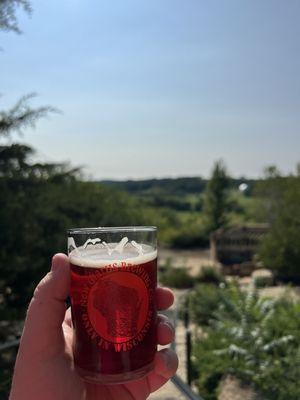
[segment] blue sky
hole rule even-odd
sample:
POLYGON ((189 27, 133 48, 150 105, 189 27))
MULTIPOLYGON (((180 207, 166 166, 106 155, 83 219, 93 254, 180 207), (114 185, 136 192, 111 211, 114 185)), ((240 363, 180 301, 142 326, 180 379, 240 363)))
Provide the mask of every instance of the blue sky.
POLYGON ((27 129, 21 139, 37 148, 37 159, 51 161, 69 161, 74 165, 84 165, 86 174, 94 179, 111 178, 115 179, 175 176, 208 176, 214 161, 222 157, 233 176, 260 176, 266 165, 275 164, 285 173, 293 171, 300 157, 300 2, 296 0, 211 0, 207 1, 197 0, 113 0, 109 1, 89 0, 40 1, 34 0, 32 17, 20 12, 19 22, 24 34, 0 33, 0 43, 3 50, 0 54, 0 108, 9 108, 22 95, 33 91, 39 94, 33 105, 50 104, 59 108, 63 113, 40 121, 35 130, 27 129))

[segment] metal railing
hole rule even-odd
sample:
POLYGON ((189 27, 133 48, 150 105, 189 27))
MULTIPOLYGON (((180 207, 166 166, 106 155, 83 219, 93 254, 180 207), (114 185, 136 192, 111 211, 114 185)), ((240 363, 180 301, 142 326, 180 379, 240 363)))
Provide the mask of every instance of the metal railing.
POLYGON ((173 383, 187 399, 192 400, 203 400, 200 396, 194 393, 189 385, 188 385, 177 375, 175 375, 175 376, 171 378, 171 380, 173 383))
MULTIPOLYGON (((192 367, 191 363, 192 347, 192 336, 191 331, 189 327, 189 318, 188 314, 184 315, 185 339, 185 345, 186 361, 185 365, 186 373, 186 382, 179 376, 177 374, 171 379, 173 383, 187 399, 194 400, 202 400, 204 399, 194 392, 191 387, 192 377, 192 367)), ((168 310, 164 312, 172 322, 176 332, 176 328, 178 316, 178 310, 174 309, 172 310, 168 310)), ((176 352, 176 339, 171 344, 171 348, 176 352)))

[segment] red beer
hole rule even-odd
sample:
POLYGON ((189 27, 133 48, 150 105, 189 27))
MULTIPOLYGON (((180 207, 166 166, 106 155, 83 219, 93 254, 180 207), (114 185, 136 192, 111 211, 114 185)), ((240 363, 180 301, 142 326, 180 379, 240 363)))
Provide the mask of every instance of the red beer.
MULTIPOLYGON (((71 273, 71 286, 70 295, 74 333, 73 350, 75 366, 78 372, 85 380, 93 382, 113 383, 124 382, 134 379, 139 379, 150 371, 153 367, 153 361, 157 346, 156 329, 156 320, 155 291, 157 283, 157 253, 153 249, 145 254, 127 257, 126 250, 123 255, 111 256, 110 260, 101 261, 98 266, 96 260, 89 259, 87 250, 83 259, 77 257, 70 253, 71 273)), ((93 249, 93 255, 97 251, 93 249)))

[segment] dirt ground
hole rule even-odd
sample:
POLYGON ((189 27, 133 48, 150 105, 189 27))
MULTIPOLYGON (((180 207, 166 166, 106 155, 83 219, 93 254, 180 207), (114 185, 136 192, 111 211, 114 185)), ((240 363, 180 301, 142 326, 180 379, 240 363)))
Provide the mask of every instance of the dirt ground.
MULTIPOLYGON (((203 267, 208 266, 214 266, 220 270, 221 266, 215 264, 211 258, 210 249, 197 249, 189 250, 167 249, 161 248, 158 252, 159 265, 164 265, 169 260, 173 267, 186 267, 191 276, 197 276, 203 267)), ((300 287, 290 287, 287 285, 278 285, 276 286, 267 287, 259 290, 260 294, 264 297, 271 297, 276 298, 289 295, 293 298, 300 299, 300 287)), ((242 278, 238 278, 241 286, 244 289, 250 289, 253 285, 253 281, 250 275, 242 278)))
POLYGON ((177 267, 186 267, 192 276, 198 275, 201 270, 202 266, 208 266, 215 265, 211 259, 209 249, 182 250, 172 249, 167 249, 161 248, 158 252, 159 265, 164 265, 169 259, 172 266, 177 267))

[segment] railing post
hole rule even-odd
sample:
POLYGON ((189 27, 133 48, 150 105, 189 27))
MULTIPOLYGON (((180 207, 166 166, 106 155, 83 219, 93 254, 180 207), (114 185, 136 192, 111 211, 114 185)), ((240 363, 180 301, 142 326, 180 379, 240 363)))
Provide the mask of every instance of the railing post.
POLYGON ((192 369, 191 360, 192 348, 191 331, 188 329, 186 332, 186 363, 187 381, 187 382, 190 387, 192 380, 192 369))
POLYGON ((188 304, 186 304, 184 311, 184 325, 187 330, 189 327, 189 313, 188 304))
POLYGON ((176 350, 176 333, 177 321, 178 315, 177 308, 170 313, 170 316, 172 316, 171 321, 173 324, 175 332, 175 336, 173 341, 172 341, 170 346, 175 352, 176 350))

